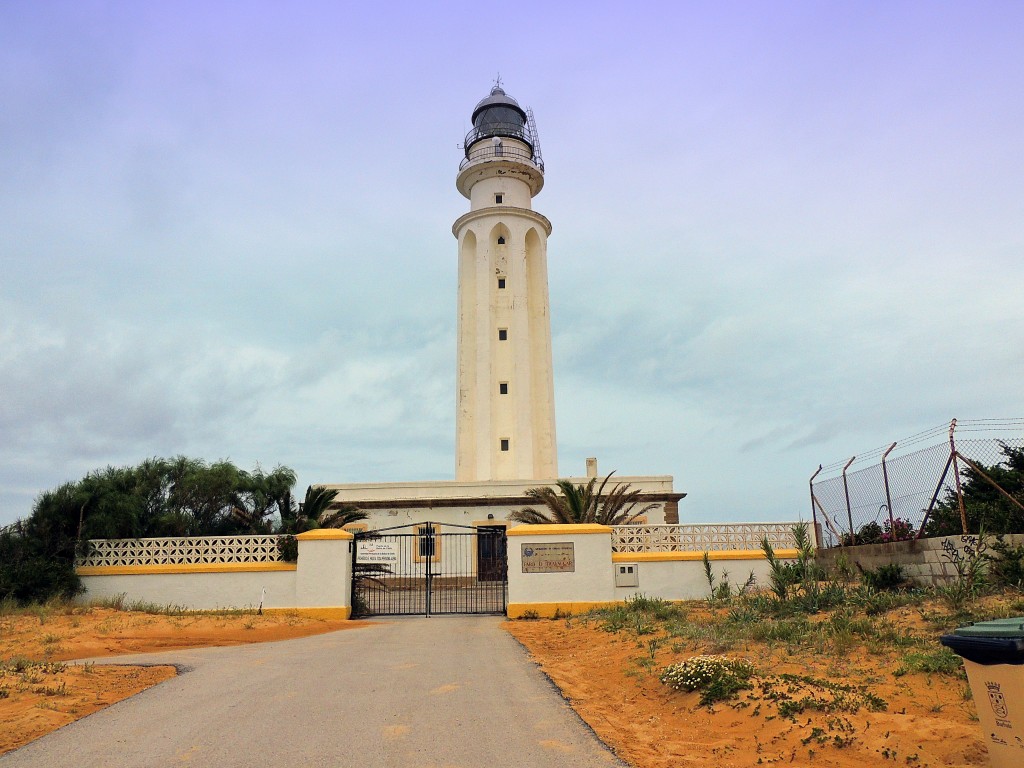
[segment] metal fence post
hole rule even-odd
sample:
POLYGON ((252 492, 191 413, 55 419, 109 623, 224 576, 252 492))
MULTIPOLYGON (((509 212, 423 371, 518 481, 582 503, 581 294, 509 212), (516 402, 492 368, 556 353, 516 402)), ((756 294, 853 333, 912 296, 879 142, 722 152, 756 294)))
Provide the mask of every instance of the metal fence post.
POLYGON ((436 544, 434 530, 434 524, 431 522, 427 522, 424 529, 427 546, 427 556, 425 560, 426 577, 425 582, 426 587, 425 598, 425 613, 426 617, 431 617, 433 567, 432 565, 436 550, 436 544))
POLYGON ((846 472, 857 456, 852 456, 843 468, 842 473, 846 506, 848 514, 848 518, 850 534, 850 539, 851 545, 856 545, 856 535, 854 530, 848 483, 846 472))
POLYGON ((894 442, 883 454, 881 460, 883 472, 883 478, 886 496, 886 504, 888 509, 890 525, 890 535, 894 537, 896 535, 890 490, 889 479, 887 470, 886 459, 889 454, 896 446, 898 442, 894 442))
POLYGON ((952 462, 952 455, 947 458, 946 463, 940 477, 934 493, 923 517, 916 539, 921 539, 924 533, 926 525, 937 501, 952 462))
POLYGON ((812 475, 809 481, 809 486, 812 508, 812 518, 815 530, 816 537, 820 540, 819 531, 819 525, 817 517, 817 511, 814 492, 813 481, 822 470, 822 466, 820 463, 817 471, 812 475))
POLYGON ((954 417, 951 422, 949 430, 949 438, 952 464, 954 473, 957 497, 962 526, 962 533, 967 535, 968 529, 966 515, 959 469, 957 459, 957 452, 954 440, 954 433, 957 421, 954 417))

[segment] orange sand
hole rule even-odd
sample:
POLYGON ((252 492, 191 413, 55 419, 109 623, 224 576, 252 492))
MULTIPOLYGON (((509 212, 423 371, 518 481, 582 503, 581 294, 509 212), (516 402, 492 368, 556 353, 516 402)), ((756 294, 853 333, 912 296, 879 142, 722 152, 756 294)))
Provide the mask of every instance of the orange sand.
MULTIPOLYGON (((757 701, 718 702, 711 710, 699 705, 699 692, 675 692, 657 679, 662 668, 700 652, 697 648, 673 652, 668 642, 652 652, 646 637, 608 633, 576 619, 509 623, 504 626, 526 647, 583 718, 618 755, 637 768, 700 766, 727 768, 778 763, 862 768, 867 765, 970 766, 987 765, 987 752, 983 744, 972 701, 965 699, 966 680, 914 672, 898 678, 891 674, 896 660, 855 647, 841 660, 753 645, 723 655, 747 659, 769 674, 790 673, 858 685, 865 684, 888 703, 887 711, 832 714, 809 710, 788 720, 766 703, 757 712, 757 701), (836 747, 835 735, 850 741, 836 747)), ((893 620, 909 620, 907 612, 893 620)))

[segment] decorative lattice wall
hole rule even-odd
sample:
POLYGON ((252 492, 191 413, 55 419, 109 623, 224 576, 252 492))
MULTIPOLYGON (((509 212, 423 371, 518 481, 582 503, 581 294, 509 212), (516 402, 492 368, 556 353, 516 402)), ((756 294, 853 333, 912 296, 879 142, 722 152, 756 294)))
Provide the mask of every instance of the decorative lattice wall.
POLYGON ((254 563, 277 562, 282 560, 278 544, 280 537, 275 535, 134 539, 98 539, 89 541, 90 548, 88 556, 78 559, 76 566, 81 567, 214 564, 223 563, 254 563))
POLYGON ((760 550, 762 540, 766 536, 774 549, 791 549, 796 547, 792 531, 795 523, 782 523, 694 524, 686 525, 630 525, 613 527, 612 540, 612 552, 694 552, 736 550, 760 550))

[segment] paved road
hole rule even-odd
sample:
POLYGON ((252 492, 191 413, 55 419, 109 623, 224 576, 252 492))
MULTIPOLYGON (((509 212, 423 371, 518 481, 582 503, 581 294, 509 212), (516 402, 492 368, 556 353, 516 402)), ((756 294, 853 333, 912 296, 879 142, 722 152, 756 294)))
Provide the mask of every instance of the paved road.
POLYGON ((177 677, 70 725, 0 759, 0 767, 155 768, 166 766, 256 767, 463 768, 581 768, 623 766, 572 711, 518 643, 500 628, 500 617, 435 617, 375 621, 374 626, 295 640, 236 647, 173 651, 110 659, 118 663, 174 663, 187 669, 177 677))

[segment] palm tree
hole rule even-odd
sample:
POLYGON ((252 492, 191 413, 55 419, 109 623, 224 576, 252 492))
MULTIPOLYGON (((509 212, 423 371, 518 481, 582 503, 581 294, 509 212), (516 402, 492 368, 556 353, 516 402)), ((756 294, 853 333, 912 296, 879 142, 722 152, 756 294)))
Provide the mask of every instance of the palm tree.
POLYGON ((568 524, 595 523, 605 525, 621 525, 630 523, 657 506, 653 502, 636 511, 634 509, 640 501, 641 490, 629 490, 629 484, 618 483, 606 496, 604 490, 614 471, 605 478, 595 493, 596 478, 591 478, 587 485, 575 485, 567 480, 558 480, 556 484, 561 496, 555 489, 546 486, 529 489, 526 495, 543 503, 547 509, 526 508, 510 513, 509 519, 516 522, 531 524, 568 524))
POLYGON ((314 528, 341 528, 350 523, 367 519, 368 514, 350 505, 341 505, 332 509, 338 490, 319 486, 308 486, 306 492, 304 500, 300 508, 295 521, 297 529, 306 530, 314 528))

